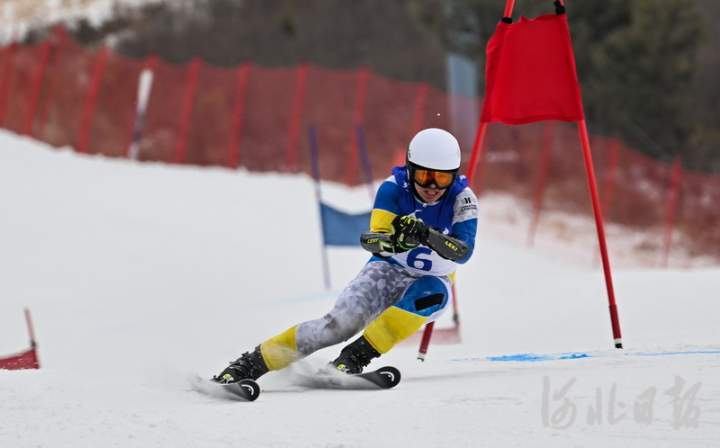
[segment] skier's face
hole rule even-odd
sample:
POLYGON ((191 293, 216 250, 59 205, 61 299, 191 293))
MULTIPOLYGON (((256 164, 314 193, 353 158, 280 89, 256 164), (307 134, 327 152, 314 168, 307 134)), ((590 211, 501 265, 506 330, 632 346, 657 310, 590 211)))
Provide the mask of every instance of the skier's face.
POLYGON ((423 187, 416 182, 415 183, 415 188, 422 201, 426 203, 433 203, 437 201, 441 198, 444 193, 446 189, 437 188, 434 184, 429 187, 423 187))

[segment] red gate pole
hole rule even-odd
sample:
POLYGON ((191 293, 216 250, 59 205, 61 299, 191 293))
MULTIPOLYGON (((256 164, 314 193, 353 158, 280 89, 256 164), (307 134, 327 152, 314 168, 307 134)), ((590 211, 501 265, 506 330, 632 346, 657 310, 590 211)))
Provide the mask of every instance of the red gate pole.
POLYGON ((36 369, 40 368, 37 353, 37 346, 29 310, 27 308, 24 310, 25 314, 26 323, 31 345, 30 349, 10 356, 0 358, 0 369, 14 370, 29 369, 36 369))
MULTIPOLYGON (((468 184, 472 185, 473 176, 478 159, 479 160, 487 130, 487 122, 480 122, 476 135, 470 160, 467 173, 468 184)), ((417 358, 422 361, 424 361, 430 344, 434 327, 434 322, 430 322, 425 327, 422 337, 417 358)), ((455 313, 457 313, 456 304, 454 301, 455 313)), ((454 293, 452 297, 456 297, 454 293)))
POLYGON ((453 316, 452 314, 453 321, 457 329, 459 329, 460 323, 460 322, 457 303, 457 296, 455 282, 453 281, 451 285, 452 295, 453 295, 452 299, 453 309, 453 316))
POLYGON ((527 244, 532 247, 533 246, 542 208, 545 190, 545 187, 549 169, 556 123, 553 121, 545 124, 543 128, 543 148, 541 156, 541 164, 534 196, 533 217, 528 230, 527 244))
POLYGON ((299 168, 299 153, 298 148, 301 120, 306 90, 306 83, 309 64, 302 64, 297 69, 295 88, 291 108, 290 120, 288 130, 288 144, 286 154, 286 169, 290 172, 296 172, 299 168))
POLYGON ((503 18, 511 18, 514 7, 515 0, 506 0, 506 3, 504 11, 503 18))
POLYGON ((35 74, 33 79, 31 95, 22 133, 31 137, 33 136, 33 126, 41 92, 45 73, 49 58, 51 46, 51 39, 48 38, 44 44, 39 49, 39 56, 35 74))
MULTIPOLYGON (((471 153, 471 159, 468 168, 468 173, 467 175, 470 187, 471 187, 478 198, 483 194, 482 187, 482 182, 484 170, 487 161, 484 153, 485 149, 484 145, 487 128, 488 123, 480 123, 484 128, 479 129, 482 134, 479 142, 475 142, 473 146, 473 150, 475 161, 473 161, 473 156, 471 153), (476 153, 475 149, 476 144, 478 148, 476 153), (475 180, 475 185, 473 185, 473 180, 475 180)), ((482 111, 483 104, 482 100, 479 100, 479 110, 482 111)), ((476 134, 476 141, 478 137, 476 134)))
POLYGON ((247 62, 240 66, 237 71, 236 99, 231 121, 231 132, 228 150, 228 168, 235 169, 239 166, 240 160, 240 149, 242 137, 243 122, 246 97, 247 86, 251 68, 251 63, 247 62))
MULTIPOLYGON (((608 166, 603 186, 603 195, 601 198, 603 209, 607 212, 612 209, 614 192, 616 179, 616 173, 619 161, 619 149, 620 143, 617 138, 613 138, 609 150, 609 157, 607 162, 608 166)), ((593 267, 597 267, 598 258, 599 252, 594 252, 593 259, 593 267)))
POLYGON ((97 50, 95 62, 92 75, 91 82, 86 95, 81 117, 77 143, 77 151, 81 153, 86 153, 90 137, 91 126, 98 94, 102 77, 107 63, 109 52, 108 47, 103 47, 97 50))
POLYGON ((577 121, 578 129, 581 141, 588 186, 590 192, 600 249, 603 269, 608 297, 614 344, 616 348, 622 348, 622 339, 617 308, 612 277, 601 210, 597 188, 597 183, 593 165, 589 139, 586 122, 584 119, 577 121))
POLYGON ((202 61, 198 58, 194 58, 187 68, 185 88, 181 106, 180 117, 176 142, 174 158, 174 162, 179 164, 184 163, 186 156, 186 152, 191 123, 194 104, 194 100, 202 61))
POLYGON ((666 218, 665 236, 664 247, 663 266, 667 269, 669 262, 669 258, 671 247, 678 202, 682 175, 682 161, 680 156, 677 156, 672 168, 672 171, 668 195, 668 200, 666 218))
POLYGON ((418 360, 423 361, 425 360, 432 335, 434 328, 434 321, 426 325, 422 336, 421 343, 418 353, 417 358, 418 360))
MULTIPOLYGON (((468 184, 472 186, 475 172, 478 162, 484 159, 484 141, 486 136, 488 124, 487 122, 481 122, 478 130, 476 136, 472 151, 467 173, 468 184)), ((481 171, 478 170, 478 180, 476 190, 476 195, 480 197, 481 191, 481 186, 479 182, 481 178, 481 171)))
MULTIPOLYGON (((473 176, 477 163, 480 158, 487 129, 488 122, 480 122, 476 135, 470 160, 467 173, 468 185, 472 186, 473 176)), ((417 358, 423 362, 426 356, 434 327, 434 321, 425 326, 417 358)), ((514 0, 506 0, 505 10, 503 16, 505 18, 511 18, 514 5, 514 0)), ((479 190, 476 194, 479 196, 479 190)))

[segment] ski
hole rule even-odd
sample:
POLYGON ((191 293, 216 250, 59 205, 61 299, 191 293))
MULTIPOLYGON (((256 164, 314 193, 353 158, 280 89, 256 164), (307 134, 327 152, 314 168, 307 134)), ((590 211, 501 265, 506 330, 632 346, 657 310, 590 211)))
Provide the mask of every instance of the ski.
POLYGON ((341 372, 328 369, 319 370, 316 374, 296 373, 296 384, 305 387, 323 389, 366 390, 370 390, 389 389, 394 387, 401 381, 401 373, 397 368, 390 366, 386 366, 373 371, 359 374, 348 374, 341 372))
POLYGON ((240 401, 254 401, 259 397, 261 390, 258 384, 253 380, 249 379, 245 379, 235 383, 227 384, 223 384, 210 380, 205 379, 196 375, 190 379, 190 384, 192 389, 200 393, 218 398, 228 399, 240 401))

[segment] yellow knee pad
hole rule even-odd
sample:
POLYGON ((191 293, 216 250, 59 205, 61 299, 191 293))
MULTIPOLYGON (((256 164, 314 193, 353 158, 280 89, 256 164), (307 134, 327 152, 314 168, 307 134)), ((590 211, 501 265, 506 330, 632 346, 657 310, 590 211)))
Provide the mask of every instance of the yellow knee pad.
POLYGON ((417 331, 427 322, 427 318, 417 314, 407 311, 396 306, 392 306, 384 311, 379 317, 369 324, 364 333, 365 337, 376 350, 381 353, 385 353, 398 343, 407 338, 417 331))
POLYGON ((263 342, 260 346, 264 362, 270 370, 278 370, 286 367, 300 357, 297 348, 296 336, 297 326, 293 326, 287 330, 263 342))

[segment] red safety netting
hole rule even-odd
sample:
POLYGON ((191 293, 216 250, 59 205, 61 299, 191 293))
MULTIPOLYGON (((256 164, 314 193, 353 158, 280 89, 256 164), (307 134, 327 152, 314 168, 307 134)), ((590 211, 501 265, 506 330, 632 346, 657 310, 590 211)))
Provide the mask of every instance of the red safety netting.
POLYGON ((222 69, 201 63, 198 74, 193 108, 188 131, 187 146, 183 162, 198 165, 208 165, 229 166, 229 148, 232 132, 231 118, 233 109, 237 100, 235 93, 237 84, 236 79, 236 70, 230 69, 222 69), (202 96, 196 93, 202 91, 202 96))
POLYGON ((101 154, 114 157, 126 157, 131 139, 137 99, 137 87, 140 73, 144 65, 144 61, 130 59, 111 52, 108 56, 103 76, 100 81, 99 90, 94 108, 94 117, 89 127, 89 132, 87 152, 93 154, 101 154))
MULTIPOLYGON (((374 178, 382 178, 390 174, 388 168, 394 164, 399 153, 404 161, 406 144, 423 125, 417 123, 423 116, 416 118, 416 114, 425 114, 425 101, 427 89, 417 83, 404 83, 393 81, 371 73, 369 78, 368 89, 368 95, 362 123, 372 172, 374 178)), ((363 176, 357 180, 364 180, 363 176)))
POLYGON ((152 89, 150 94, 139 152, 139 159, 145 161, 157 161, 171 163, 176 160, 176 147, 178 142, 181 114, 182 98, 190 65, 179 66, 159 61, 154 68, 154 76, 152 89))
MULTIPOLYGON (((312 125, 317 132, 321 178, 354 185, 367 181, 366 161, 374 179, 387 177, 390 166, 404 162, 405 145, 417 130, 427 127, 445 127, 459 138, 467 165, 482 101, 476 97, 454 97, 425 83, 403 82, 380 76, 366 67, 349 70, 328 69, 312 65, 266 69, 249 63, 230 68, 213 67, 197 59, 178 66, 156 59, 132 60, 105 48, 83 48, 62 29, 58 28, 43 41, 32 45, 13 44, 0 48, 0 125, 14 132, 29 135, 56 146, 70 146, 79 151, 116 157, 127 157, 136 121, 138 86, 142 68, 152 68, 153 81, 139 143, 139 160, 281 172, 311 172, 307 131, 312 125)), ((720 255, 720 177, 686 172, 680 166, 660 162, 625 146, 620 140, 596 135, 592 139, 593 156, 603 212, 608 221, 650 230, 659 249, 667 241, 680 241, 694 253, 720 255)), ((565 123, 547 122, 508 127, 490 123, 485 141, 486 150, 476 170, 473 187, 478 191, 505 191, 527 200, 537 209, 591 213, 577 127, 565 123)))
POLYGON ((665 207, 670 180, 670 167, 638 152, 621 148, 619 158, 614 200, 608 211, 617 223, 646 227, 664 224, 665 207))
POLYGON ((311 66, 307 76, 307 86, 301 123, 300 153, 302 171, 310 173, 309 143, 307 129, 313 125, 317 131, 320 176, 325 179, 341 182, 346 181, 357 183, 363 181, 358 169, 358 156, 351 154, 354 136, 354 110, 356 98, 356 87, 359 75, 357 70, 334 70, 311 66))
POLYGON ((82 112, 91 78, 96 50, 83 48, 70 38, 65 36, 58 39, 53 48, 53 54, 46 69, 39 111, 35 126, 36 132, 35 136, 55 146, 68 146, 77 147, 79 135, 82 112))
MULTIPOLYGON (((293 101, 296 90, 303 87, 298 85, 298 68, 265 68, 253 65, 249 69, 246 83, 242 121, 241 142, 239 152, 240 165, 252 171, 287 171, 287 156, 289 144, 288 133, 291 121, 293 101)), ((296 148, 306 148, 300 145, 305 142, 307 133, 300 130, 296 148)), ((299 155, 300 160, 308 160, 307 152, 300 150, 299 155)), ((315 70, 311 69, 306 82, 313 82, 315 70)))
POLYGON ((43 49, 42 45, 30 45, 13 47, 6 55, 9 59, 12 69, 6 72, 3 81, 7 89, 7 95, 4 103, 3 126, 12 131, 19 133, 25 133, 25 122, 31 102, 33 78, 38 66, 39 53, 43 49))
POLYGON ((720 177, 695 173, 683 172, 682 179, 677 224, 677 228, 682 231, 686 237, 685 244, 690 250, 691 255, 717 255, 720 247, 720 222, 718 208, 720 201, 720 177))

